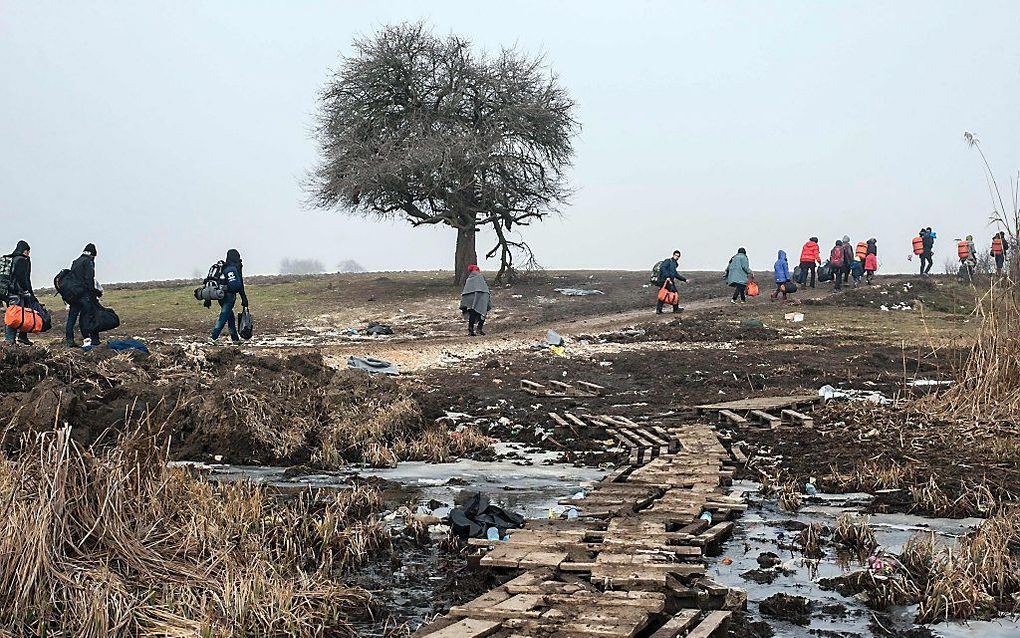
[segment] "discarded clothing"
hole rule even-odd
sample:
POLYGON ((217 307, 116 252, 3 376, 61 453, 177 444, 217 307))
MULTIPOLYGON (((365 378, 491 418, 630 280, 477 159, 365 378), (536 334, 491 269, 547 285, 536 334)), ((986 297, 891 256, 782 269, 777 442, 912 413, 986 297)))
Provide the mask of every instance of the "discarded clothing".
POLYGON ((393 335, 393 330, 389 325, 378 323, 371 323, 364 331, 365 334, 372 335, 393 335))
POLYGON ((472 538, 486 538, 488 529, 495 527, 499 532, 500 538, 504 535, 507 529, 514 529, 523 527, 524 517, 490 504, 489 499, 480 493, 476 493, 463 505, 452 510, 449 515, 449 520, 453 532, 463 539, 472 538))
POLYGON ((348 367, 353 369, 362 370, 372 374, 399 375, 399 369, 393 364, 386 361, 368 357, 359 357, 351 356, 348 360, 348 367))
POLYGON ((149 354, 149 350, 143 342, 133 339, 126 339, 122 340, 113 340, 107 342, 107 347, 112 350, 118 351, 137 350, 147 354, 149 354))
POLYGON ((565 296, 581 296, 604 295, 604 291, 590 289, 560 288, 554 290, 565 296))

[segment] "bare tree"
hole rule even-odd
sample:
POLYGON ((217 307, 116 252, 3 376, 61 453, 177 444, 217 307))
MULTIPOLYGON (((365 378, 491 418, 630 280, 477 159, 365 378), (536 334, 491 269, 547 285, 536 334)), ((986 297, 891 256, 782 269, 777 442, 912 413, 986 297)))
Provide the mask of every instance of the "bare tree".
POLYGON ((573 117, 574 103, 540 57, 528 57, 513 49, 504 49, 493 56, 473 51, 470 41, 454 35, 439 38, 422 23, 387 26, 371 37, 354 41, 355 55, 345 57, 321 94, 316 134, 321 154, 307 181, 310 205, 370 216, 404 218, 414 226, 445 224, 457 229, 454 269, 458 283, 463 281, 467 265, 477 262, 476 235, 481 228, 492 227, 497 243, 486 256, 500 255, 499 279, 512 272, 514 250, 532 256, 527 244, 511 237, 510 232, 557 211, 570 194, 565 175, 573 154, 572 139, 579 126, 573 117))

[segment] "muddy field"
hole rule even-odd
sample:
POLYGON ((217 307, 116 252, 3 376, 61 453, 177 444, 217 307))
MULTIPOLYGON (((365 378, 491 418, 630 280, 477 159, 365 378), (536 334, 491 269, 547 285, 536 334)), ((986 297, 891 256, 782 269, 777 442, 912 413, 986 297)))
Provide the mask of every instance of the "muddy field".
MULTIPOLYGON (((761 298, 733 307, 714 273, 696 273, 685 293, 685 313, 656 316, 644 273, 545 273, 493 292, 495 310, 487 337, 468 339, 456 315, 456 294, 443 274, 376 274, 254 280, 250 285, 258 337, 240 350, 193 345, 214 317, 193 300, 186 284, 117 287, 104 298, 125 320, 120 335, 143 337, 154 353, 75 352, 55 347, 45 335, 41 347, 5 349, 0 355, 0 409, 11 417, 3 442, 6 457, 17 459, 37 435, 67 426, 71 440, 98 454, 141 423, 157 425, 170 460, 202 462, 193 479, 266 484, 273 493, 341 494, 357 485, 376 493, 379 530, 371 534, 380 550, 327 573, 315 557, 304 569, 375 596, 362 613, 346 614, 356 636, 406 635, 424 620, 487 589, 492 577, 469 566, 463 547, 449 540, 437 523, 451 506, 484 483, 492 498, 536 515, 626 460, 626 453, 603 429, 579 429, 550 415, 621 416, 638 422, 695 423, 699 404, 763 396, 818 393, 824 386, 853 395, 814 410, 815 428, 728 428, 728 440, 743 443, 749 459, 742 477, 754 482, 768 529, 782 493, 800 493, 809 480, 823 493, 863 492, 872 495, 854 511, 890 516, 984 517, 1015 501, 1020 490, 1016 423, 955 423, 929 418, 924 407, 953 377, 972 333, 973 292, 950 281, 878 278, 875 285, 837 295, 820 288, 785 306, 761 298), (604 389, 596 396, 552 397, 526 393, 520 382, 594 383, 604 389), (398 363, 404 374, 385 379, 345 368, 349 355, 369 355, 398 363), (386 323, 395 334, 375 337, 358 332, 373 322, 386 323), (559 353, 543 342, 552 328, 566 339, 559 353), (555 288, 599 290, 602 295, 564 296, 555 288), (432 472, 418 463, 447 463, 432 472)), ((793 625, 844 636, 812 606, 780 598, 765 603, 765 594, 794 594, 807 583, 792 576, 787 589, 777 588, 735 575, 751 601, 747 616, 734 626, 735 635, 791 635, 793 625)), ((867 631, 883 636, 882 622, 868 622, 867 631)), ((827 599, 831 617, 841 602, 827 599)), ((866 614, 848 597, 853 614, 866 614)), ((363 506, 351 518, 364 521, 363 506)))

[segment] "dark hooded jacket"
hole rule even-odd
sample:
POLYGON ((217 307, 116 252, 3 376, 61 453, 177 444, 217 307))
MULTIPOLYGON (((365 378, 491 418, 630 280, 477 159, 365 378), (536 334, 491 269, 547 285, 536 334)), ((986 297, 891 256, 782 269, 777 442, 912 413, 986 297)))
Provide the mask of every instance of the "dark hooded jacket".
POLYGON ((29 245, 23 240, 18 242, 16 249, 11 255, 13 260, 10 283, 10 287, 7 293, 11 295, 15 295, 34 300, 35 298, 33 289, 31 283, 31 262, 29 257, 22 254, 29 249, 29 245))
POLYGON ((239 252, 235 249, 230 249, 227 253, 222 273, 229 292, 239 294, 244 308, 249 306, 243 281, 243 264, 239 252))
POLYGON ((85 294, 94 297, 99 297, 102 293, 97 289, 95 279, 95 257, 88 253, 83 253, 78 258, 73 261, 70 269, 71 275, 83 288, 85 294))
POLYGON ((933 252, 934 238, 930 232, 925 231, 921 236, 922 240, 922 244, 924 253, 929 253, 933 252))
POLYGON ((867 242, 867 249, 866 254, 871 254, 877 256, 877 243, 876 239, 869 239, 867 242))

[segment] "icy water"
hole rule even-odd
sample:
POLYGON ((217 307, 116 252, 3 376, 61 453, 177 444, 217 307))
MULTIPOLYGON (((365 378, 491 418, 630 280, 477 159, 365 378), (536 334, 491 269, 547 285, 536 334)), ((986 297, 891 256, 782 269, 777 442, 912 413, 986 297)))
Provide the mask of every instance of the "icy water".
MULTIPOLYGON (((795 638, 816 638, 820 636, 872 636, 873 613, 859 601, 819 587, 819 579, 835 577, 862 567, 858 562, 845 563, 829 549, 821 559, 806 559, 792 543, 799 532, 787 529, 792 521, 804 524, 819 523, 833 528, 840 513, 855 512, 871 498, 867 495, 818 495, 795 513, 781 512, 772 501, 763 499, 757 494, 758 484, 736 481, 733 488, 746 490, 751 506, 735 527, 734 535, 722 548, 720 555, 710 559, 710 574, 721 583, 744 589, 748 594, 748 610, 752 616, 765 620, 773 627, 776 636, 795 638), (807 597, 814 602, 809 625, 803 626, 764 616, 759 612, 759 603, 778 593, 807 597), (779 575, 772 583, 757 583, 740 575, 760 568, 757 559, 764 552, 777 553, 788 575, 779 575), (724 565, 724 558, 732 559, 732 564, 724 565)), ((917 533, 933 533, 937 541, 951 543, 977 526, 981 519, 939 519, 903 514, 871 515, 870 523, 882 548, 896 553, 907 540, 917 533)), ((988 622, 956 623, 928 626, 935 635, 947 638, 1017 638, 1020 634, 1020 624, 1011 618, 988 622)), ((878 617, 882 624, 904 630, 912 628, 916 608, 898 608, 878 617)))

